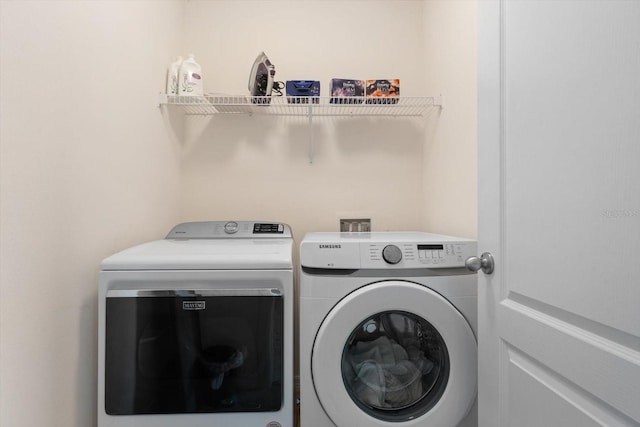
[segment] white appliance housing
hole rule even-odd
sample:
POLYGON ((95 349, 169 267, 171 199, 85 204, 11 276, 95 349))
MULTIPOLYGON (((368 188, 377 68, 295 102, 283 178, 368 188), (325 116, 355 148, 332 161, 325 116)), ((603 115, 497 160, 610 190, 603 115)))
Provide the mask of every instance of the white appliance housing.
POLYGON ((287 225, 278 223, 229 221, 185 223, 175 226, 166 239, 142 244, 108 257, 102 262, 99 281, 98 427, 211 427, 293 427, 293 292, 292 233, 287 225))
POLYGON ((464 267, 465 259, 476 254, 476 241, 419 232, 375 232, 369 233, 308 233, 300 244, 300 390, 302 427, 323 427, 384 426, 388 427, 477 426, 477 349, 476 332, 477 304, 476 275, 464 267))

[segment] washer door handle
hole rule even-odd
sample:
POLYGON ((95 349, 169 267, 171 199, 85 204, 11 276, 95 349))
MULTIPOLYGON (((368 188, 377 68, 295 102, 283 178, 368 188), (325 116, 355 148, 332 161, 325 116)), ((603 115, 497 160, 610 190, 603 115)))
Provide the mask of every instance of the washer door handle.
POLYGON ((466 259, 465 264, 466 268, 471 271, 476 272, 481 269, 485 274, 489 275, 493 273, 495 264, 493 255, 488 252, 484 252, 480 257, 472 256, 466 259))

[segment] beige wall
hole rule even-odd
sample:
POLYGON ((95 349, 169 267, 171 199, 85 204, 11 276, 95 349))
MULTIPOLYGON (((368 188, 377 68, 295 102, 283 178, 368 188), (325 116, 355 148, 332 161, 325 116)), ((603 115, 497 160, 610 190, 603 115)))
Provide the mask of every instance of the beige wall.
POLYGON ((428 230, 468 236, 476 235, 475 132, 475 3, 471 1, 257 0, 177 1, 0 1, 0 426, 89 427, 95 425, 97 272, 101 258, 132 244, 161 237, 178 221, 226 219, 269 219, 291 223, 298 241, 309 230, 336 230, 339 213, 372 215, 374 230, 428 230), (157 94, 164 86, 165 67, 177 55, 193 52, 203 67, 206 92, 245 93, 250 64, 260 50, 265 50, 277 67, 277 79, 318 79, 326 95, 330 78, 401 78, 403 96, 445 95, 443 112, 416 119, 325 118, 314 121, 315 163, 308 163, 309 127, 304 119, 281 117, 188 117, 156 107, 157 94), (246 13, 259 5, 261 13, 246 13))
MULTIPOLYGON (((339 213, 372 215, 374 230, 421 230, 423 223, 423 120, 400 118, 319 118, 314 123, 314 164, 308 164, 309 128, 305 118, 254 117, 220 117, 188 119, 185 126, 187 132, 183 160, 183 206, 185 219, 194 220, 211 218, 268 219, 287 222, 291 225, 298 241, 308 231, 337 230, 339 213)), ((401 78, 401 94, 417 96, 430 95, 424 91, 423 1, 275 1, 228 0, 211 2, 189 2, 186 9, 185 48, 193 52, 203 68, 206 92, 247 93, 247 80, 253 60, 264 49, 276 67, 276 80, 309 79, 320 80, 322 96, 328 95, 330 78, 401 78)))
POLYGON ((164 122, 156 104, 164 67, 181 43, 181 2, 55 1, 1 1, 0 10, 0 425, 4 427, 89 427, 96 424, 97 271, 102 258, 129 245, 161 236, 178 220, 179 150, 164 128, 164 122))
POLYGON ((444 97, 444 107, 439 115, 428 116, 424 148, 423 176, 424 184, 423 220, 425 229, 435 232, 473 238, 477 236, 477 91, 476 0, 429 0, 425 2, 424 20, 426 89, 433 93, 441 93, 444 97))
POLYGON ((308 164, 309 129, 306 119, 275 117, 188 117, 185 122, 182 203, 185 221, 214 218, 267 219, 289 222, 299 241, 306 231, 336 230, 340 214, 372 216, 374 230, 422 230, 472 237, 476 236, 476 45, 475 0, 439 1, 338 1, 324 0, 268 2, 268 7, 255 9, 260 2, 249 0, 187 2, 184 48, 195 54, 203 69, 206 93, 245 93, 249 68, 256 54, 264 49, 276 66, 276 80, 313 79, 321 81, 323 95, 327 95, 329 80, 334 77, 358 78, 401 77, 401 93, 407 96, 444 95, 446 109, 430 111, 427 118, 317 118, 313 126, 314 164, 308 164))

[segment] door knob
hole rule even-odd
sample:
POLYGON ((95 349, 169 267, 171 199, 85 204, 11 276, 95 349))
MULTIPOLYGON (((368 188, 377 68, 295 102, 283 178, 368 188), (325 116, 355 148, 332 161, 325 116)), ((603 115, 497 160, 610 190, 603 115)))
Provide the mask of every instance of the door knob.
POLYGON ((493 273, 494 269, 494 259, 491 253, 485 251, 480 257, 472 256, 466 259, 465 264, 468 270, 475 272, 481 269, 484 273, 488 275, 493 273))

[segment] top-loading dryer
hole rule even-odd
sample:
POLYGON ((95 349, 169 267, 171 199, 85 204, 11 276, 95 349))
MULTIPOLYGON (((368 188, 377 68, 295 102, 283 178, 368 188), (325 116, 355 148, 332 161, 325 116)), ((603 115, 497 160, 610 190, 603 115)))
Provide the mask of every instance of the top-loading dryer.
POLYGON ((165 239, 146 243, 123 251, 103 260, 99 277, 99 308, 98 427, 211 427, 293 427, 293 290, 292 233, 287 225, 274 222, 186 222, 174 227, 165 239))
POLYGON ((477 350, 476 331, 477 305, 476 275, 465 268, 465 259, 476 254, 476 242, 454 237, 414 232, 374 232, 368 233, 307 233, 300 245, 300 390, 302 427, 352 427, 356 426, 431 427, 477 426, 477 350))

